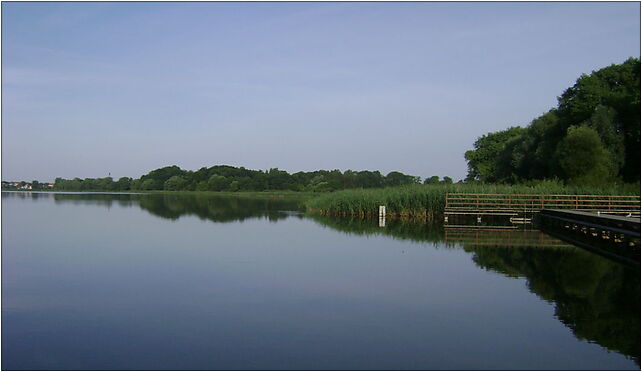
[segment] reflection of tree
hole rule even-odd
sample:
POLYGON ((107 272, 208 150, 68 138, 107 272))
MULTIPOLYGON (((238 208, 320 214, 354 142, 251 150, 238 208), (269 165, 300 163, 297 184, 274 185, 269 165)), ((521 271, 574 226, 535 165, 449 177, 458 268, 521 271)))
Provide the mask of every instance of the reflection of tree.
POLYGON ((53 196, 55 203, 69 203, 78 205, 83 204, 98 205, 110 207, 115 203, 124 207, 129 207, 133 205, 138 195, 134 194, 110 194, 88 193, 67 194, 57 193, 50 194, 41 194, 46 195, 53 196))
POLYGON ((471 248, 464 246, 465 250, 473 253, 473 259, 480 267, 498 272, 509 276, 527 278, 529 290, 546 300, 555 302, 556 317, 571 329, 576 337, 597 343, 604 347, 631 357, 640 365, 640 292, 639 267, 634 269, 608 260, 580 249, 543 249, 536 247, 517 249, 507 249, 500 247, 481 247, 471 248))
POLYGON ((379 227, 376 220, 346 219, 318 216, 310 216, 316 221, 325 226, 351 234, 379 234, 391 236, 395 238, 436 243, 445 240, 450 247, 462 247, 466 251, 473 254, 473 261, 482 268, 494 271, 510 277, 522 277, 527 279, 529 290, 543 299, 554 303, 556 317, 570 329, 577 338, 594 342, 610 350, 626 355, 640 364, 640 267, 633 268, 622 265, 581 249, 570 246, 541 232, 531 230, 473 231, 448 231, 445 236, 441 227, 391 221, 383 228, 379 227))
POLYGON ((145 210, 157 216, 174 220, 184 215, 195 215, 202 219, 218 222, 242 221, 249 218, 265 217, 272 221, 285 218, 289 215, 288 211, 301 211, 302 207, 297 200, 282 198, 256 198, 221 196, 202 194, 185 195, 169 194, 150 194, 140 199, 140 207, 145 210))
MULTIPOLYGON (((52 194, 56 203, 90 204, 110 207, 115 203, 121 206, 131 206, 137 204, 144 210, 156 216, 174 220, 185 215, 195 215, 202 219, 218 222, 229 222, 251 218, 264 217, 272 221, 285 218, 289 215, 288 211, 300 211, 304 210, 299 200, 290 198, 229 196, 223 196, 208 194, 194 194, 190 195, 180 194, 100 194, 94 193, 60 194, 52 194)), ((34 194, 34 198, 39 196, 34 194)))

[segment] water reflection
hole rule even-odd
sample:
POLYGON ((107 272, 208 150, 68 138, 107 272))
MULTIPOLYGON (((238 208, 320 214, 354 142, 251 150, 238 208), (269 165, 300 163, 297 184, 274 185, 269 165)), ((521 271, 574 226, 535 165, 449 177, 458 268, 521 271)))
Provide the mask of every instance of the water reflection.
MULTIPOLYGON (((183 216, 196 216, 201 219, 216 222, 223 222, 242 221, 249 218, 266 218, 271 221, 276 221, 292 215, 303 216, 299 215, 304 211, 300 198, 278 197, 236 197, 207 194, 87 194, 57 193, 48 195, 53 197, 56 203, 89 204, 111 207, 115 203, 124 207, 137 206, 153 215, 167 219, 175 220, 183 216)), ((28 197, 37 198, 47 194, 29 193, 21 193, 20 197, 28 197)))
POLYGON ((577 338, 590 341, 633 358, 640 365, 640 288, 639 271, 611 261, 578 248, 544 248, 535 246, 510 249, 500 246, 463 245, 464 250, 473 254, 473 261, 482 268, 500 273, 510 277, 526 277, 529 290, 545 300, 555 304, 555 314, 558 319, 573 331, 577 338))
POLYGON ((348 234, 365 235, 386 235, 396 239, 430 244, 436 248, 468 251, 477 267, 513 278, 526 278, 529 291, 554 305, 556 318, 570 329, 577 338, 598 344, 610 350, 626 355, 640 365, 640 267, 628 267, 575 247, 536 230, 451 230, 439 225, 422 225, 393 220, 386 221, 386 227, 380 227, 377 220, 336 218, 316 215, 304 216, 301 200, 285 198, 254 198, 221 196, 205 194, 77 194, 3 193, 2 197, 42 199, 53 199, 56 204, 92 205, 110 208, 115 205, 128 208, 136 206, 153 215, 166 219, 176 220, 182 216, 196 216, 201 219, 216 222, 241 221, 252 218, 263 218, 277 222, 294 214, 299 218, 310 218, 322 226, 348 234))
POLYGON ((166 194, 164 195, 152 195, 141 199, 140 207, 145 210, 157 216, 170 219, 176 219, 184 215, 195 215, 202 219, 217 222, 243 221, 248 218, 265 217, 271 221, 275 221, 286 218, 290 215, 287 211, 297 210, 302 211, 300 203, 296 200, 279 198, 259 198, 261 199, 239 197, 235 198, 206 195, 184 195, 166 194))
MULTIPOLYGON (((325 216, 310 213, 307 217, 319 223, 320 225, 329 227, 335 230, 350 234, 365 235, 378 234, 390 236, 402 240, 407 240, 417 242, 429 242, 436 246, 443 246, 445 239, 444 229, 439 225, 428 225, 412 223, 406 223, 395 219, 386 221, 386 227, 380 227, 376 219, 371 219, 325 216)), ((449 246, 453 246, 453 244, 445 244, 449 246)))
POLYGON ((385 228, 380 228, 374 220, 344 219, 322 216, 311 216, 314 220, 321 224, 343 232, 362 235, 377 234, 386 235, 399 239, 431 243, 446 242, 447 247, 460 248, 472 254, 472 259, 479 267, 515 278, 526 278, 529 290, 543 299, 555 304, 555 316, 569 328, 577 338, 598 344, 610 350, 624 354, 640 365, 640 268, 629 267, 573 246, 540 231, 528 229, 504 230, 478 230, 446 229, 438 225, 420 225, 405 223, 401 221, 390 221, 385 228))

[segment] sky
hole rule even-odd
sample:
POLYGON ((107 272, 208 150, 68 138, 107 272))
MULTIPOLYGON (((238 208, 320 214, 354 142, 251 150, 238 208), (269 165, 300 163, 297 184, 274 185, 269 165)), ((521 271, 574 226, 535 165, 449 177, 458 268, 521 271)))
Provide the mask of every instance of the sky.
POLYGON ((424 178, 434 175, 463 179, 467 171, 464 154, 481 134, 523 125, 557 105, 557 97, 582 74, 640 55, 640 4, 634 2, 442 3, 76 3, 2 2, 2 180, 51 182, 56 177, 137 177, 159 167, 174 165, 191 170, 221 164, 257 169, 277 168, 291 172, 324 169, 398 171, 424 178))

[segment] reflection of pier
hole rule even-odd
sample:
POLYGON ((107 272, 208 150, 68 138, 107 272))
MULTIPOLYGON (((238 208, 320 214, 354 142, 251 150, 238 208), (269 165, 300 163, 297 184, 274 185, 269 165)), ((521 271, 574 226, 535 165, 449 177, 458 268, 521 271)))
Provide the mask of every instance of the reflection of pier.
POLYGON ((554 210, 545 210, 540 213, 538 222, 542 229, 550 233, 574 244, 597 252, 603 255, 622 260, 640 263, 640 218, 633 218, 576 211, 554 210))
POLYGON ((569 248, 573 246, 538 230, 530 229, 525 230, 521 229, 517 230, 513 229, 499 229, 491 227, 483 229, 481 228, 472 229, 460 228, 452 228, 446 227, 445 232, 445 242, 458 243, 463 245, 472 247, 479 246, 518 247, 544 247, 569 248))

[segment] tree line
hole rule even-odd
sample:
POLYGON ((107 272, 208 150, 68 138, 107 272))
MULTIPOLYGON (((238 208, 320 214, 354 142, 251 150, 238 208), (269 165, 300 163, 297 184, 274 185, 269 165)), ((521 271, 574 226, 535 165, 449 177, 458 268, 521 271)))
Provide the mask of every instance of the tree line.
MULTIPOLYGON (((397 171, 393 171, 384 176, 378 171, 327 170, 321 170, 309 172, 298 172, 291 174, 285 171, 274 168, 267 170, 252 170, 244 168, 225 165, 217 165, 208 168, 204 167, 196 171, 184 170, 174 165, 153 170, 137 179, 122 177, 115 181, 110 177, 100 178, 70 179, 56 178, 54 189, 64 191, 116 191, 139 190, 196 191, 264 191, 281 190, 321 192, 352 188, 375 188, 405 185, 421 183, 421 177, 409 175, 397 171)), ((425 179, 424 183, 430 184, 437 183, 453 183, 453 179, 447 176, 440 180, 439 176, 433 176, 425 179)))
POLYGON ((570 184, 581 184, 598 185, 625 182, 640 182, 640 58, 630 58, 623 63, 612 65, 579 77, 574 85, 563 92, 556 107, 536 118, 525 129, 518 126, 480 136, 474 144, 474 149, 464 153, 469 167, 467 181, 476 180, 491 183, 517 183, 533 180, 558 179, 570 184))

